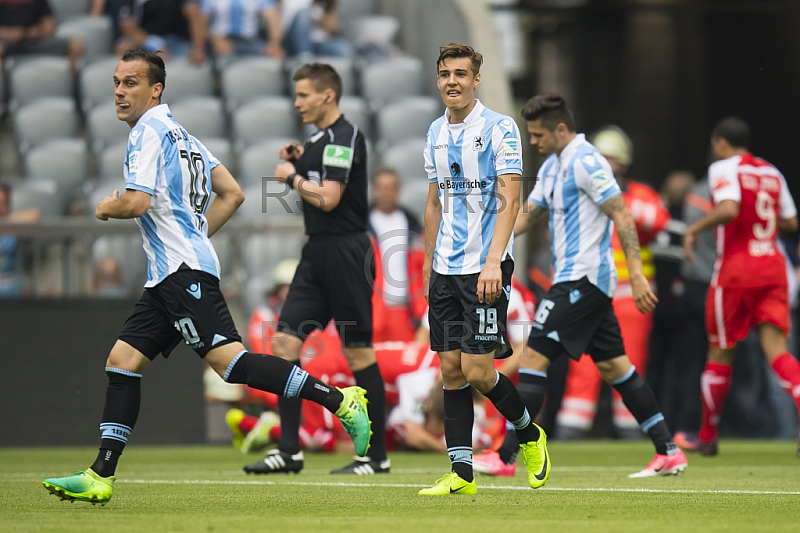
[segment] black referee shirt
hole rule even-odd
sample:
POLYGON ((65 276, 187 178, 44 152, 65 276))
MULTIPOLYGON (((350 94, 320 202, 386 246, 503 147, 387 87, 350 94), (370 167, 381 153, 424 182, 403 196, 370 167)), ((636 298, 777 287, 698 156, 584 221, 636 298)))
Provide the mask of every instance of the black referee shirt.
POLYGON ((365 139, 360 130, 341 115, 330 127, 312 134, 305 143, 303 156, 294 162, 297 172, 308 179, 317 182, 327 179, 343 182, 346 186, 339 204, 333 210, 326 212, 305 202, 303 206, 306 232, 308 236, 323 235, 337 235, 362 232, 366 232, 368 216, 367 183, 367 153, 365 139))

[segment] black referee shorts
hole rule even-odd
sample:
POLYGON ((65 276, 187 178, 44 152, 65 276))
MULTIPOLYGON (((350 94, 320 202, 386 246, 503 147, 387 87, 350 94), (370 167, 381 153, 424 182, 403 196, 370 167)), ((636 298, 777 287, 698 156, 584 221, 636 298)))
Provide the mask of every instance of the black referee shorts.
POLYGON ((565 352, 573 359, 578 360, 584 353, 588 353, 596 363, 625 354, 624 347, 618 322, 613 310, 612 300, 589 281, 586 276, 579 280, 554 284, 539 304, 527 345, 552 361, 565 352))
POLYGON ((145 289, 132 314, 126 321, 118 338, 134 347, 152 361, 160 352, 166 358, 182 340, 192 347, 199 356, 204 357, 212 349, 241 340, 219 287, 219 279, 205 272, 186 268, 173 273, 155 287, 145 289))
POLYGON ((437 352, 449 351, 458 349, 467 354, 488 354, 494 352, 494 359, 508 358, 513 352, 507 338, 507 313, 514 265, 513 260, 507 259, 501 263, 503 294, 491 304, 479 302, 477 294, 477 283, 480 273, 464 275, 444 275, 432 271, 429 286, 429 314, 431 349, 437 352))
POLYGON ((302 256, 281 312, 277 329, 305 340, 315 329, 323 329, 333 317, 343 345, 347 348, 368 347, 372 345, 372 298, 375 272, 374 251, 367 233, 356 233, 346 235, 312 236, 303 248, 302 256))

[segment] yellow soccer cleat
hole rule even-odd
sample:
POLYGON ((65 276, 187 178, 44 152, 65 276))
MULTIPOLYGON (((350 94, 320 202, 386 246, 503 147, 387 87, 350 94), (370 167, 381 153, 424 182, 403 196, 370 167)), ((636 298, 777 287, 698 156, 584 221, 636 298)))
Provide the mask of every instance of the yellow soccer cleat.
POLYGON ((368 402, 365 396, 366 391, 362 388, 354 386, 339 389, 344 397, 342 402, 335 414, 340 420, 344 428, 351 437, 355 446, 356 454, 361 457, 365 455, 369 447, 372 433, 367 407, 368 402))
POLYGON ((551 467, 551 463, 546 444, 546 435, 544 431, 541 427, 535 426, 539 428, 540 435, 538 440, 519 444, 527 467, 529 485, 533 488, 538 488, 543 486, 549 478, 551 467))
POLYGON ((114 476, 105 478, 101 477, 90 468, 85 471, 78 471, 72 476, 57 478, 50 478, 43 481, 43 486, 51 493, 57 496, 62 500, 73 501, 83 501, 95 504, 99 503, 104 506, 111 498, 113 490, 114 476))
POLYGON ((453 471, 438 479, 433 487, 420 490, 418 494, 434 496, 454 494, 465 495, 473 495, 477 493, 477 487, 475 481, 467 482, 455 472, 453 471))

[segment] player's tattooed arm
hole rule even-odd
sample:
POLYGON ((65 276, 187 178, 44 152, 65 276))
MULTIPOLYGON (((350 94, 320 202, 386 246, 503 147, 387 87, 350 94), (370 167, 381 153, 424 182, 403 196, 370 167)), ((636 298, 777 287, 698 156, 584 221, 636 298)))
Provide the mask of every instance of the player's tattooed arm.
POLYGON ((523 209, 521 209, 517 217, 514 227, 514 234, 519 235, 526 232, 537 224, 547 215, 548 210, 537 205, 532 202, 528 201, 523 209))

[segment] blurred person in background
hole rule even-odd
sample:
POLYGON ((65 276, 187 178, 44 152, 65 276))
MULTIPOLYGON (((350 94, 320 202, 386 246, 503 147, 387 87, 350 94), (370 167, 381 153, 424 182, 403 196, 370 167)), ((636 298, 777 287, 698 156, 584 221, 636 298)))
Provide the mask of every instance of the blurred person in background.
POLYGON ((104 257, 95 262, 92 272, 92 295, 96 297, 109 298, 121 298, 128 295, 127 287, 125 287, 122 268, 121 264, 114 257, 104 257))
POLYGON ((354 57, 354 49, 351 43, 341 37, 337 36, 340 30, 340 24, 337 0, 281 0, 281 16, 284 32, 283 46, 288 56, 294 56, 304 54, 350 58, 354 57))
MULTIPOLYGON (((655 269, 648 245, 666 225, 670 217, 658 194, 650 187, 629 177, 628 173, 633 161, 633 142, 621 128, 612 125, 603 127, 590 137, 590 141, 606 159, 622 192, 622 198, 633 218, 638 235, 643 273, 651 288, 655 289, 655 269)), ((579 439, 587 436, 595 418, 602 380, 591 358, 585 356, 577 360, 570 361, 562 404, 556 419, 556 435, 563 439, 579 439)), ((649 338, 653 319, 652 313, 639 313, 634 298, 624 252, 616 233, 612 233, 611 242, 617 274, 617 286, 613 301, 614 313, 618 319, 626 354, 632 363, 644 377, 647 362, 649 338)), ((624 438, 642 438, 642 433, 638 423, 625 406, 620 395, 616 390, 612 390, 612 420, 616 436, 624 438)))
POLYGON ((274 0, 200 0, 201 10, 213 54, 218 57, 234 56, 255 56, 260 55, 282 59, 286 56, 282 46, 283 33, 279 8, 274 0), (260 21, 267 33, 267 42, 263 41, 259 35, 260 21))
POLYGON ((161 53, 166 57, 176 57, 185 56, 193 63, 204 63, 207 59, 205 44, 205 31, 204 20, 201 14, 199 0, 127 0, 118 10, 118 23, 121 36, 116 45, 116 53, 121 54, 128 49, 141 49, 161 53))
MULTIPOLYGON (((4 234, 0 230, 0 297, 17 297, 23 294, 23 273, 26 256, 26 249, 15 236, 4 234)), ((30 208, 12 211, 11 198, 11 187, 5 184, 0 184, 0 226, 7 224, 38 222, 41 218, 41 210, 37 208, 30 208)))
POLYGON ((422 226, 415 216, 407 209, 399 204, 401 185, 399 175, 393 169, 381 169, 375 175, 371 182, 372 203, 369 214, 368 230, 377 242, 378 248, 375 291, 377 296, 373 298, 373 341, 377 343, 387 341, 410 341, 414 339, 416 329, 427 306, 422 293, 422 264, 424 257, 422 246, 422 226))
POLYGON ((747 123, 736 117, 728 117, 718 123, 711 133, 711 147, 718 160, 709 166, 708 179, 714 208, 703 218, 687 228, 684 240, 684 252, 691 262, 698 234, 715 229, 718 256, 706 300, 706 323, 709 345, 708 359, 701 381, 703 408, 701 429, 698 435, 676 435, 676 441, 684 449, 710 456, 718 454, 717 435, 723 406, 731 385, 732 368, 737 344, 745 339, 752 329, 756 330, 766 358, 786 391, 800 409, 800 362, 788 351, 787 340, 790 313, 787 283, 787 262, 776 241, 778 231, 796 231, 798 227, 797 211, 783 175, 772 165, 750 153, 751 131, 747 123))
POLYGON ((43 54, 67 56, 73 71, 77 69, 77 61, 85 54, 86 46, 82 40, 61 38, 55 37, 56 21, 51 7, 47 0, 0 0, 0 60, 17 55, 43 54))

